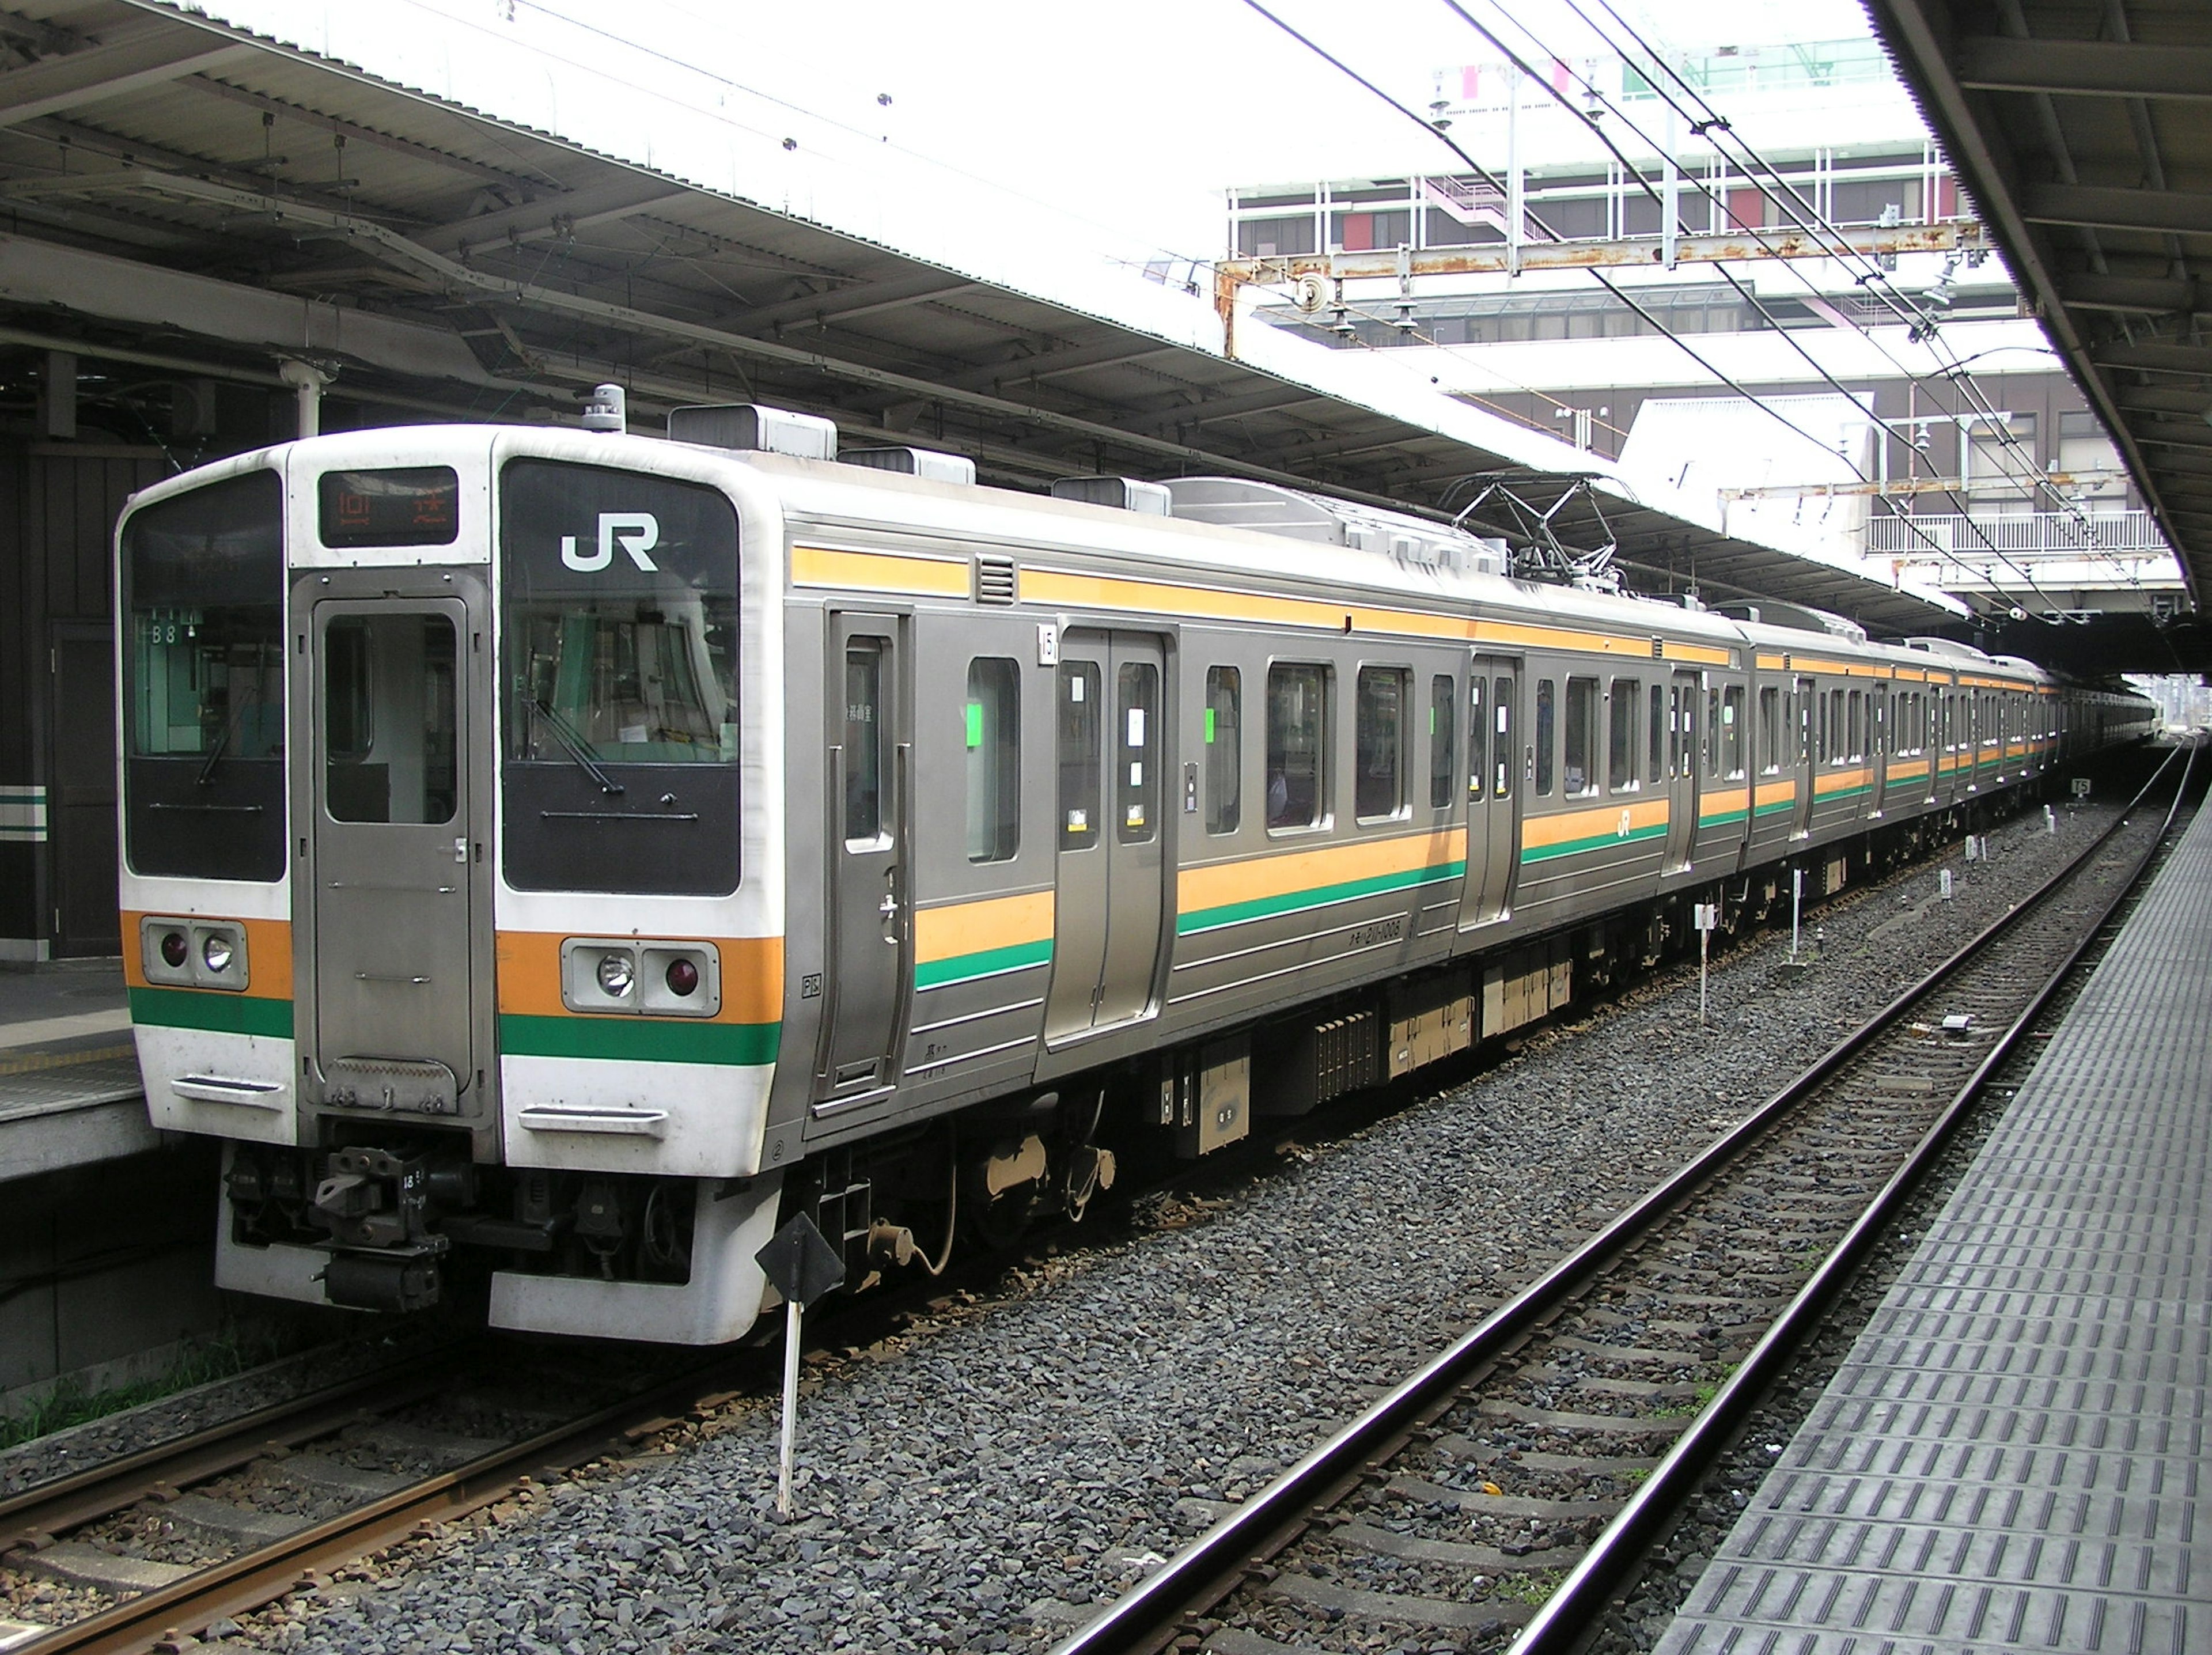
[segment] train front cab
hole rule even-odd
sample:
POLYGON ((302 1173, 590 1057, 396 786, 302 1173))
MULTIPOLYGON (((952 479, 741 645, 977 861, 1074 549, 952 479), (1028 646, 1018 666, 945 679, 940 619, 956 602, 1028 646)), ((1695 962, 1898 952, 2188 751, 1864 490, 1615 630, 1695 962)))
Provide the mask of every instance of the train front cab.
POLYGON ((708 460, 669 450, 654 477, 605 465, 592 439, 557 432, 517 440, 478 428, 325 439, 249 458, 211 485, 153 491, 120 526, 126 906, 136 916, 128 972, 149 1110, 155 1125, 230 1139, 216 1269, 222 1287, 366 1308, 413 1309, 434 1300, 462 1251, 487 1283, 494 1324, 703 1342, 733 1336, 758 1315, 763 1281, 752 1257, 776 1211, 776 1176, 758 1163, 781 1007, 781 849, 775 803, 741 786, 781 720, 777 568, 741 574, 738 506, 708 460))

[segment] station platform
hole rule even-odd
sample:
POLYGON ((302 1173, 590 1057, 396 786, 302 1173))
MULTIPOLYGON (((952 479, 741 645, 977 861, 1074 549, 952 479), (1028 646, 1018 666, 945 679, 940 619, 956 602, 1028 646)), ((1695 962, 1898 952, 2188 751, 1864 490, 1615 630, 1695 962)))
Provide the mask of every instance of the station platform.
POLYGON ((2177 847, 1855 1347, 1657 1644, 1657 1655, 1953 1655, 2004 1649, 2168 1655, 2212 1648, 2212 1524, 2200 1525, 2199 1508, 2212 1494, 2212 811, 2203 811, 2177 847))
POLYGON ((109 959, 0 971, 0 1183, 144 1152, 161 1141, 146 1118, 119 963, 109 959))

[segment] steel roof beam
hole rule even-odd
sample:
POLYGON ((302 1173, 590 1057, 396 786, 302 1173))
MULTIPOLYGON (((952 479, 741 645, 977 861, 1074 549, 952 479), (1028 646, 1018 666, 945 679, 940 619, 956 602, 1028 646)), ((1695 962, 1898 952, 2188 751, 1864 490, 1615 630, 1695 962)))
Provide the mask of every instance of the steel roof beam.
POLYGON ((1955 61, 1960 84, 1978 90, 2198 100, 2212 100, 2212 48, 2086 40, 1972 37, 1957 41, 1955 61))
POLYGON ((2111 229, 2187 234, 2212 234, 2212 194, 2076 185, 2038 183, 2025 185, 2020 192, 2022 216, 2031 222, 2111 229))
POLYGON ((198 28, 161 26, 120 35, 109 40, 0 73, 0 127, 120 97, 151 86, 169 82, 258 55, 252 47, 209 35, 198 28))
POLYGON ((2161 314, 2212 311, 2212 295, 2198 281, 2149 277, 2135 277, 2081 272, 2063 274, 2058 277, 2061 294, 2067 305, 2083 309, 2161 314))
POLYGON ((2098 367, 2197 376, 2212 375, 2212 347, 2154 341, 2115 342, 2095 347, 2089 353, 2098 367))
POLYGON ((539 197, 532 201, 456 221, 416 233, 414 238, 422 246, 440 253, 462 253, 470 249, 534 242, 593 225, 621 220, 654 208, 672 204, 690 192, 679 186, 642 175, 626 173, 607 182, 539 197))
POLYGON ((184 83, 197 90, 283 119, 303 124, 347 140, 413 159, 428 161, 465 176, 506 186, 543 186, 552 180, 548 174, 534 176, 504 170, 436 148, 331 116, 220 81, 203 73, 188 76, 184 83))
POLYGON ((975 289, 977 282, 934 271, 884 279, 857 278, 844 290, 812 294, 744 312, 732 320, 738 332, 763 334, 793 322, 842 323, 875 313, 931 301, 975 289))
POLYGON ((1054 379, 1094 369, 1120 367, 1184 352, 1187 348, 1165 342, 1152 343, 1125 336, 1092 345, 1040 351, 969 368, 948 375, 943 382, 951 389, 977 391, 1054 379))

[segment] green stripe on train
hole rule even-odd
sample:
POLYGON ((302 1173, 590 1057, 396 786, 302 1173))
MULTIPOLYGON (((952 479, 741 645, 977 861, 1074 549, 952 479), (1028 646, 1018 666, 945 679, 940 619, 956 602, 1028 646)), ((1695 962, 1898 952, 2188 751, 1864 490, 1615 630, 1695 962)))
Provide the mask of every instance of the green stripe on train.
POLYGON ((561 1017, 502 1013, 499 1019, 500 1045, 503 1055, 616 1061, 648 1061, 729 1066, 767 1064, 776 1060, 780 1046, 781 1023, 724 1024, 699 1020, 649 1018, 631 1014, 561 1017))
POLYGON ((1522 866, 1603 847, 1629 844, 1665 837, 1668 826, 1662 824, 1633 829, 1626 835, 1612 832, 1524 849, 1520 859, 1522 866))
POLYGON ((1048 964, 1054 950, 1051 940, 1044 940, 968 953, 916 965, 915 988, 929 989, 1048 964))
POLYGON ((1258 919, 1295 912, 1363 897, 1382 894, 1462 877, 1466 866, 1464 859, 1406 871, 1223 905, 1178 916, 1176 928, 1178 935, 1189 934, 1258 919))
POLYGON ((132 987, 128 992, 130 1014, 135 1024, 289 1039, 294 1034, 294 1002, 289 999, 257 998, 230 991, 132 987))

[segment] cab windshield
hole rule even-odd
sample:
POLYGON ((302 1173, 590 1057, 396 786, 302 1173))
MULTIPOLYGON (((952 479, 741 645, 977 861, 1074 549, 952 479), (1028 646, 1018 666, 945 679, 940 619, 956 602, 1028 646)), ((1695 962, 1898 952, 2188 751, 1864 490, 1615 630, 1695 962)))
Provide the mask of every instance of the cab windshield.
POLYGON ((714 892, 734 888, 736 871, 738 539, 735 512, 725 495, 698 484, 614 468, 518 459, 501 471, 502 776, 507 798, 508 879, 520 887, 714 892))
POLYGON ((125 753, 125 846, 130 865, 141 874, 274 880, 284 872, 283 764, 285 735, 282 496, 277 474, 263 469, 150 504, 132 514, 122 529, 125 753))

